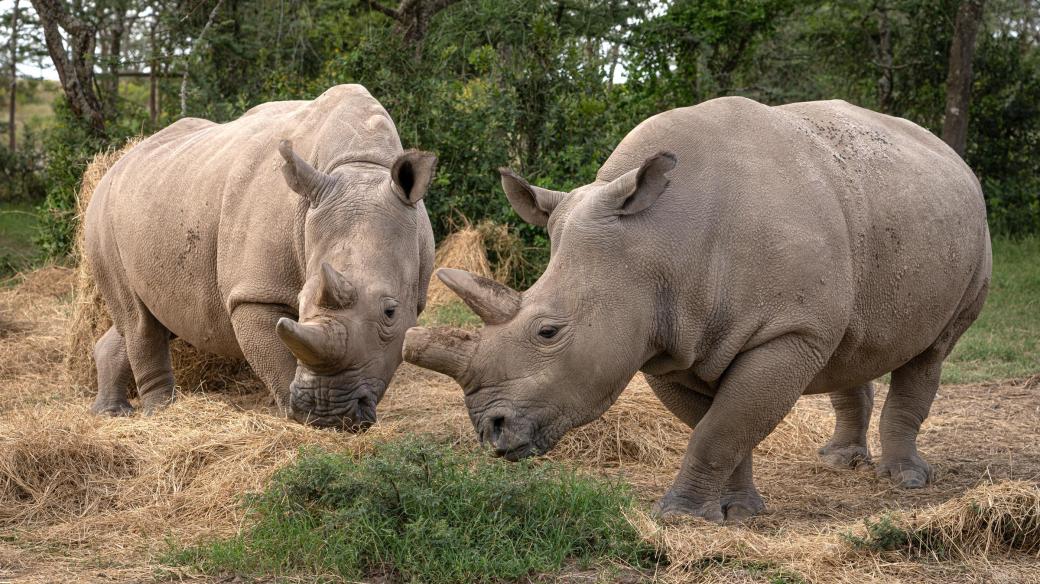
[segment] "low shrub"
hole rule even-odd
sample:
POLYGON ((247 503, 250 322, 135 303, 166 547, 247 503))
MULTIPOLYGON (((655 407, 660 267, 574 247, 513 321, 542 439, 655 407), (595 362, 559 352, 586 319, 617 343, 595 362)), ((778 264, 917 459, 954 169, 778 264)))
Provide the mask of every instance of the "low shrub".
POLYGON ((584 564, 611 561, 637 566, 653 561, 653 552, 624 515, 634 502, 626 487, 583 475, 553 462, 506 463, 472 451, 464 452, 417 437, 377 444, 371 454, 361 457, 316 450, 303 453, 297 462, 277 474, 265 492, 246 498, 252 521, 238 536, 211 544, 171 550, 166 563, 193 566, 207 573, 337 577, 354 580, 383 575, 395 581, 450 582, 487 582, 516 579, 531 574, 557 571, 569 560, 584 564))

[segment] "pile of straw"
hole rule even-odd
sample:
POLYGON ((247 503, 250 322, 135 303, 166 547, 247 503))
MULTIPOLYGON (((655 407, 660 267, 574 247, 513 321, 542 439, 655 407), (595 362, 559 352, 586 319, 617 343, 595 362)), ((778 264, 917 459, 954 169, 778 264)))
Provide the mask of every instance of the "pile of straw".
MULTIPOLYGON (((84 395, 96 394, 97 388, 97 374, 93 356, 94 343, 111 327, 111 320, 88 264, 84 259, 82 220, 96 187, 108 170, 125 154, 139 143, 143 138, 132 138, 121 149, 104 151, 97 154, 84 172, 78 197, 76 210, 79 223, 76 234, 74 251, 77 262, 76 284, 71 317, 67 327, 64 365, 70 384, 84 395)), ((254 391, 262 388, 260 382, 251 374, 244 362, 201 352, 179 339, 171 342, 171 356, 176 383, 184 390, 204 389, 221 390, 232 386, 241 391, 254 391)))
MULTIPOLYGON (((453 268, 465 270, 483 277, 490 278, 509 285, 515 278, 522 277, 526 264, 523 258, 523 243, 507 226, 487 221, 474 225, 464 220, 456 230, 441 241, 437 247, 434 264, 438 268, 453 268)), ((427 308, 437 308, 459 300, 434 274, 431 278, 427 300, 427 308)))
POLYGON ((121 552, 161 545, 162 538, 173 535, 195 542, 200 536, 231 533, 241 520, 240 495, 263 487, 272 473, 294 459, 302 445, 316 445, 362 451, 375 439, 396 432, 395 425, 382 425, 361 436, 316 429, 263 413, 237 411, 228 405, 191 394, 157 415, 115 420, 88 415, 83 403, 17 412, 0 420, 0 529, 19 529, 21 539, 111 549, 121 552))
POLYGON ((1017 480, 978 485, 958 497, 911 514, 902 513, 889 520, 905 534, 905 546, 891 550, 913 557, 932 557, 936 559, 958 558, 963 560, 995 553, 1004 554, 1014 551, 1030 554, 1040 559, 1040 486, 1032 482, 1017 480))

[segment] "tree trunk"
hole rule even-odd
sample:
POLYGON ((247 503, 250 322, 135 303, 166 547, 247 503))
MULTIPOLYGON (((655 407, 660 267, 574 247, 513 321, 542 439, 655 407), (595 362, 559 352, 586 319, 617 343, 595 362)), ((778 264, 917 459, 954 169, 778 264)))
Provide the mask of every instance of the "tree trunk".
POLYGON ((17 43, 19 7, 19 0, 14 0, 12 16, 10 47, 10 79, 9 112, 9 124, 8 128, 9 136, 9 149, 13 154, 16 149, 16 103, 17 81, 17 43))
POLYGON ((189 54, 185 56, 184 67, 180 89, 180 112, 182 117, 187 116, 187 92, 190 64, 190 60, 195 56, 195 52, 199 47, 200 43, 205 35, 212 25, 224 0, 219 0, 211 11, 207 21, 199 35, 192 44, 189 54))
POLYGON ((156 126, 158 118, 158 103, 157 99, 158 87, 158 55, 156 39, 156 28, 158 24, 158 17, 150 28, 150 52, 149 75, 149 117, 150 123, 153 128, 156 126))
POLYGON ((39 17, 48 51, 73 114, 87 122, 95 135, 105 136, 105 119, 104 110, 96 92, 93 68, 93 59, 97 30, 68 11, 62 0, 31 0, 39 17), (67 33, 69 39, 63 39, 60 28, 67 33), (64 47, 67 41, 68 50, 64 47))
POLYGON ((877 8, 878 16, 878 40, 876 48, 877 64, 881 70, 876 86, 879 109, 885 113, 892 113, 892 96, 894 81, 894 63, 893 48, 891 40, 891 29, 887 7, 881 2, 877 8))
MULTIPOLYGON (((367 0, 366 4, 371 9, 379 12, 395 20, 397 24, 397 29, 409 46, 414 47, 416 58, 420 56, 422 42, 427 34, 430 20, 438 13, 461 0, 402 0, 396 9, 390 8, 374 0, 367 0)), ((563 7, 561 1, 559 8, 562 13, 563 7)))
POLYGON ((962 0, 958 9, 949 55, 948 74, 946 84, 946 100, 942 139, 962 157, 965 153, 968 127, 972 77, 972 63, 975 49, 977 32, 981 21, 985 0, 962 0))

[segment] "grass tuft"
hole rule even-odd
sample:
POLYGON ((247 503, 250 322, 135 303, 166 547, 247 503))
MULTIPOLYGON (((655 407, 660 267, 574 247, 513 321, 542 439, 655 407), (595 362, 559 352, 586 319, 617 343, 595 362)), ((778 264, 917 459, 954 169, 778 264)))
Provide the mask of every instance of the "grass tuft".
POLYGON ((462 452, 416 437, 376 444, 373 454, 361 457, 318 450, 304 452, 295 464, 277 473, 265 492, 246 498, 252 519, 239 535, 214 543, 172 550, 164 560, 170 564, 192 566, 204 572, 250 575, 333 577, 355 580, 383 576, 395 580, 437 583, 515 580, 531 574, 554 572, 570 562, 587 565, 611 562, 639 566, 654 563, 654 552, 623 514, 634 502, 626 486, 586 476, 552 462, 505 463, 476 452, 462 452))

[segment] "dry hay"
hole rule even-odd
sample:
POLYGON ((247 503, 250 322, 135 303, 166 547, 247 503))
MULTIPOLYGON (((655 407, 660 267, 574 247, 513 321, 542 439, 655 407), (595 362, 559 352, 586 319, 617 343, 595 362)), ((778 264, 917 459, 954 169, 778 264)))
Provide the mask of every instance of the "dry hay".
POLYGON ((566 434, 549 456, 558 459, 574 460, 584 465, 605 468, 619 467, 629 463, 656 468, 671 468, 680 459, 685 451, 691 431, 689 427, 668 412, 654 394, 640 374, 623 392, 618 400, 601 418, 566 434))
POLYGON ((158 415, 116 419, 90 416, 83 403, 16 412, 0 421, 0 528, 18 528, 22 540, 113 548, 121 552, 158 545, 164 536, 175 535, 191 542, 200 537, 231 533, 241 520, 240 495, 262 488, 272 473, 295 458, 301 446, 316 445, 363 452, 374 440, 397 432, 395 425, 384 424, 361 436, 315 429, 260 412, 241 412, 226 404, 191 394, 158 415))
MULTIPOLYGON (((0 311, 17 329, 0 340, 0 534, 0 577, 45 581, 99 579, 103 571, 111 580, 148 579, 167 540, 191 543, 234 532, 242 522, 241 494, 262 487, 272 472, 295 458, 301 446, 313 445, 362 453, 373 440, 410 432, 469 448, 475 441, 460 389, 452 379, 405 364, 400 368, 379 409, 380 422, 362 437, 310 428, 258 411, 238 411, 229 394, 183 395, 171 409, 152 417, 101 419, 88 415, 86 401, 53 374, 61 366, 70 270, 51 269, 43 275, 25 274, 21 286, 0 290, 0 311)), ((922 436, 922 449, 941 475, 935 486, 915 492, 898 491, 869 473, 833 470, 818 464, 815 452, 829 434, 834 417, 824 395, 805 398, 758 449, 755 472, 769 509, 745 525, 712 525, 696 520, 661 526, 639 510, 629 518, 670 560, 656 578, 676 582, 764 582, 780 574, 796 574, 808 582, 1040 582, 1036 575, 1036 483, 1006 483, 1007 479, 1040 476, 1040 451, 1035 394, 1026 383, 943 389, 922 436), (862 518, 889 515, 923 533, 946 533, 967 558, 942 560, 896 552, 875 552, 851 546, 844 534, 864 533, 862 518), (996 484, 972 491, 981 476, 991 476, 996 484), (993 407, 980 408, 980 395, 993 407)), ((602 420, 567 434, 550 457, 631 483, 644 510, 669 487, 685 449, 690 431, 662 407, 639 375, 602 420)), ((873 428, 883 400, 884 387, 879 389, 873 428)))
MULTIPOLYGON (((1023 552, 1040 558, 1040 486, 1031 482, 1015 480, 977 486, 958 497, 910 514, 904 513, 878 520, 890 522, 905 538, 900 546, 892 546, 894 551, 912 556, 930 556, 940 559, 952 557, 967 559, 992 553, 1023 552)), ((861 539, 867 528, 857 530, 861 539)))
MULTIPOLYGON (((486 278, 491 278, 503 283, 509 283, 516 277, 521 276, 526 266, 523 257, 523 246, 521 240, 509 230, 508 226, 485 221, 475 225, 463 219, 460 225, 437 246, 434 265, 438 268, 452 268, 464 270, 486 278), (489 254, 494 261, 489 260, 489 254)), ((436 308, 458 301, 458 297, 452 292, 434 275, 431 279, 427 299, 427 307, 436 308)))
MULTIPOLYGON (((84 395, 94 395, 97 390, 97 374, 93 356, 94 343, 110 328, 112 323, 88 263, 84 259, 82 220, 96 187, 108 170, 124 155, 144 138, 131 138, 121 149, 99 152, 85 170, 78 195, 76 209, 78 223, 74 251, 77 262, 75 292, 71 316, 66 335, 64 364, 70 383, 84 395)), ((243 392, 261 389, 262 385, 250 373, 244 362, 198 351, 183 341, 176 338, 171 344, 171 358, 176 382, 182 389, 223 389, 233 386, 243 392)))

